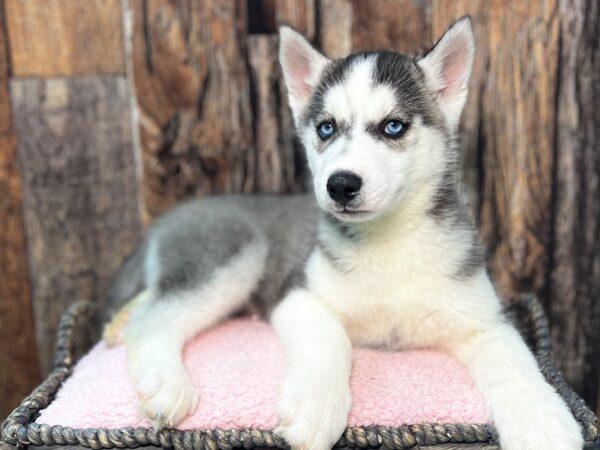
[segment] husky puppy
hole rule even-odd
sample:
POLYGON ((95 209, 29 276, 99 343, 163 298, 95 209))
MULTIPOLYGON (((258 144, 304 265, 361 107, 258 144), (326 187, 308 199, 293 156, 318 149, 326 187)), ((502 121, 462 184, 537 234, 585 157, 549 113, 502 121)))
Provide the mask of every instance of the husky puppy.
POLYGON ((516 330, 503 318, 502 307, 484 267, 483 253, 460 188, 457 151, 454 142, 474 57, 474 41, 469 17, 454 23, 424 57, 411 57, 389 52, 367 52, 332 61, 318 52, 299 34, 287 27, 281 28, 280 59, 299 136, 304 144, 314 184, 314 196, 278 197, 274 196, 218 197, 186 203, 158 220, 136 252, 126 262, 113 287, 110 299, 116 307, 135 297, 124 335, 129 361, 129 370, 139 396, 142 412, 158 427, 173 427, 196 408, 197 394, 182 363, 182 348, 188 339, 251 303, 269 317, 285 349, 286 370, 277 410, 279 422, 277 430, 294 449, 329 450, 345 429, 351 402, 349 383, 352 345, 385 347, 390 349, 435 348, 449 353, 467 367, 486 400, 504 450, 579 450, 584 445, 580 429, 563 400, 542 376, 534 358, 516 330))

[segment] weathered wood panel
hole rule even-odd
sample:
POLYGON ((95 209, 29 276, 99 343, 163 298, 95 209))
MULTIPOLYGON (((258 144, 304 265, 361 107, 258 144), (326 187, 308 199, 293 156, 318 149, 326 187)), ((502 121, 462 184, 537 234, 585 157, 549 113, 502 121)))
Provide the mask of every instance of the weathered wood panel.
POLYGON ((31 303, 23 220, 21 184, 21 178, 17 164, 14 135, 4 133, 0 137, 0 417, 4 418, 40 380, 40 376, 35 342, 31 303))
POLYGON ((414 54, 426 49, 432 44, 431 33, 431 0, 371 0, 367 2, 359 0, 319 0, 318 6, 319 30, 319 37, 318 42, 323 51, 330 57, 343 57, 353 52, 376 50, 388 50, 414 54))
POLYGON ((125 71, 124 62, 121 0, 45 0, 41 2, 37 0, 5 0, 6 20, 10 45, 13 75, 21 77, 32 76, 50 76, 96 74, 119 74, 125 71))
POLYGON ((251 83, 254 98, 253 113, 255 144, 254 160, 250 157, 246 179, 249 190, 272 193, 300 191, 304 188, 305 174, 303 170, 304 151, 294 137, 293 119, 289 110, 286 92, 278 59, 278 37, 274 35, 251 35, 248 39, 248 51, 251 83))
POLYGON ((9 63, 8 48, 8 44, 5 39, 6 35, 5 24, 5 14, 1 4, 0 5, 0 134, 11 132, 11 115, 10 98, 8 94, 9 63))
POLYGON ((318 40, 319 46, 326 55, 333 58, 345 57, 352 52, 352 35, 353 9, 351 0, 319 0, 318 5, 319 33, 318 40))
POLYGON ((17 161, 14 135, 11 130, 11 117, 10 98, 8 94, 8 61, 4 25, 4 12, 0 4, 0 418, 5 417, 38 382, 40 377, 34 333, 31 304, 31 296, 23 220, 21 175, 17 161))
POLYGON ((390 50, 412 54, 419 53, 427 48, 432 44, 431 37, 431 17, 430 13, 431 5, 431 0, 371 0, 367 2, 360 0, 352 0, 353 10, 353 20, 352 33, 353 51, 384 50, 390 50))
POLYGON ((60 315, 68 304, 81 299, 89 299, 102 304, 110 280, 124 256, 129 252, 140 237, 141 223, 138 207, 138 181, 135 174, 131 142, 131 121, 126 79, 117 77, 89 77, 42 80, 33 79, 12 80, 10 86, 19 160, 23 168, 24 205, 33 293, 33 305, 37 339, 43 372, 49 371, 55 331, 60 315))
POLYGON ((600 4, 593 0, 559 0, 559 14, 561 25, 560 67, 559 83, 555 179, 554 233, 551 247, 552 269, 548 292, 555 354, 562 369, 574 388, 591 403, 599 396, 600 366, 600 113, 598 107, 600 100, 600 4))
POLYGON ((479 177, 470 180, 475 191, 479 193, 478 214, 484 239, 491 253, 491 272, 502 297, 508 298, 516 292, 531 290, 541 294, 546 284, 549 259, 547 249, 551 233, 551 195, 554 142, 555 113, 559 27, 555 1, 545 1, 509 3, 494 0, 487 2, 456 1, 452 2, 434 1, 432 5, 432 28, 435 36, 439 36, 451 22, 465 14, 472 15, 477 45, 476 60, 461 132, 463 149, 479 177))
POLYGON ((247 18, 244 2, 223 2, 215 0, 199 2, 189 0, 176 3, 159 0, 151 2, 136 0, 132 2, 134 22, 133 45, 133 71, 140 111, 140 127, 144 168, 143 191, 149 217, 155 216, 185 197, 209 193, 246 191, 252 188, 245 183, 248 158, 252 159, 253 136, 250 93, 245 55, 247 18))
POLYGON ((290 26, 302 33, 310 40, 314 40, 316 29, 316 0, 275 0, 275 17, 277 25, 285 24, 290 26))

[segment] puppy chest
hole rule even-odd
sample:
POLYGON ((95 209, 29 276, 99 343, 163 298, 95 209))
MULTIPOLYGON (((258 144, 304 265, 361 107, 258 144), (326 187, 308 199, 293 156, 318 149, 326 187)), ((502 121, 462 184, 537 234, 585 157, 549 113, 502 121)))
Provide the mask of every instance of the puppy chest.
POLYGON ((357 274, 335 279, 331 278, 321 280, 318 296, 341 320, 353 342, 358 345, 379 346, 390 348, 399 348, 423 345, 428 345, 432 338, 443 329, 442 311, 436 306, 439 295, 430 283, 399 276, 361 276, 357 274))

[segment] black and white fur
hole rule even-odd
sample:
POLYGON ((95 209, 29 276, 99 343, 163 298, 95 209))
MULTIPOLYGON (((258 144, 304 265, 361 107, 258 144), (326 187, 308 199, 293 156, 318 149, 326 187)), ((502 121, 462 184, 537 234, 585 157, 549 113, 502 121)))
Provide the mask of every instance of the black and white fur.
POLYGON ((322 450, 331 448, 345 428, 351 401, 349 385, 352 344, 392 348, 441 348, 465 364, 487 402, 504 450, 580 450, 583 442, 579 427, 563 400, 543 378, 534 358, 515 329, 504 320, 500 303, 484 267, 482 251, 460 190, 457 151, 453 143, 465 98, 475 50, 470 20, 465 17, 454 24, 426 56, 419 58, 384 52, 363 53, 331 61, 311 47, 302 36, 288 28, 281 28, 280 57, 298 133, 304 145, 313 176, 316 205, 312 197, 218 197, 186 203, 158 220, 118 277, 111 296, 116 305, 136 296, 144 299, 133 313, 125 332, 130 369, 143 413, 159 427, 174 426, 195 408, 198 396, 181 361, 182 346, 193 336, 252 302, 270 319, 285 349, 287 367, 277 411, 279 422, 277 430, 295 449, 322 450), (399 137, 389 137, 384 131, 389 120, 399 121, 404 127, 399 137), (335 125, 335 133, 323 141, 316 128, 325 121, 335 125), (360 185, 347 186, 349 176, 360 179, 360 185))

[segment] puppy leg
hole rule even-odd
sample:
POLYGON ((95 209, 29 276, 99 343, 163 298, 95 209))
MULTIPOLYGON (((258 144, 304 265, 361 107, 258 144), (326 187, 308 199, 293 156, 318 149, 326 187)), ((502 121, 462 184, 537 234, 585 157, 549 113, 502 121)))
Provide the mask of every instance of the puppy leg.
POLYGON ((351 404, 351 398, 349 384, 352 354, 350 341, 341 323, 307 290, 295 290, 289 294, 275 310, 272 316, 272 323, 284 347, 286 358, 286 370, 277 410, 279 424, 276 432, 285 438, 293 449, 318 450, 330 450, 345 429, 351 404))
POLYGON ((580 428, 565 403, 555 390, 545 381, 532 354, 516 330, 507 324, 501 323, 492 328, 461 341, 450 351, 468 367, 474 377, 476 384, 486 400, 499 434, 501 449, 506 450, 582 450, 583 440, 580 428))
POLYGON ((182 362, 182 350, 187 340, 219 321, 237 309, 247 300, 262 276, 267 249, 264 244, 256 243, 247 246, 228 263, 214 272, 210 279, 200 286, 183 290, 179 289, 159 297, 154 297, 133 313, 126 330, 126 341, 128 356, 129 371, 139 396, 142 414, 153 422, 156 428, 173 427, 194 410, 197 400, 197 393, 182 362))

